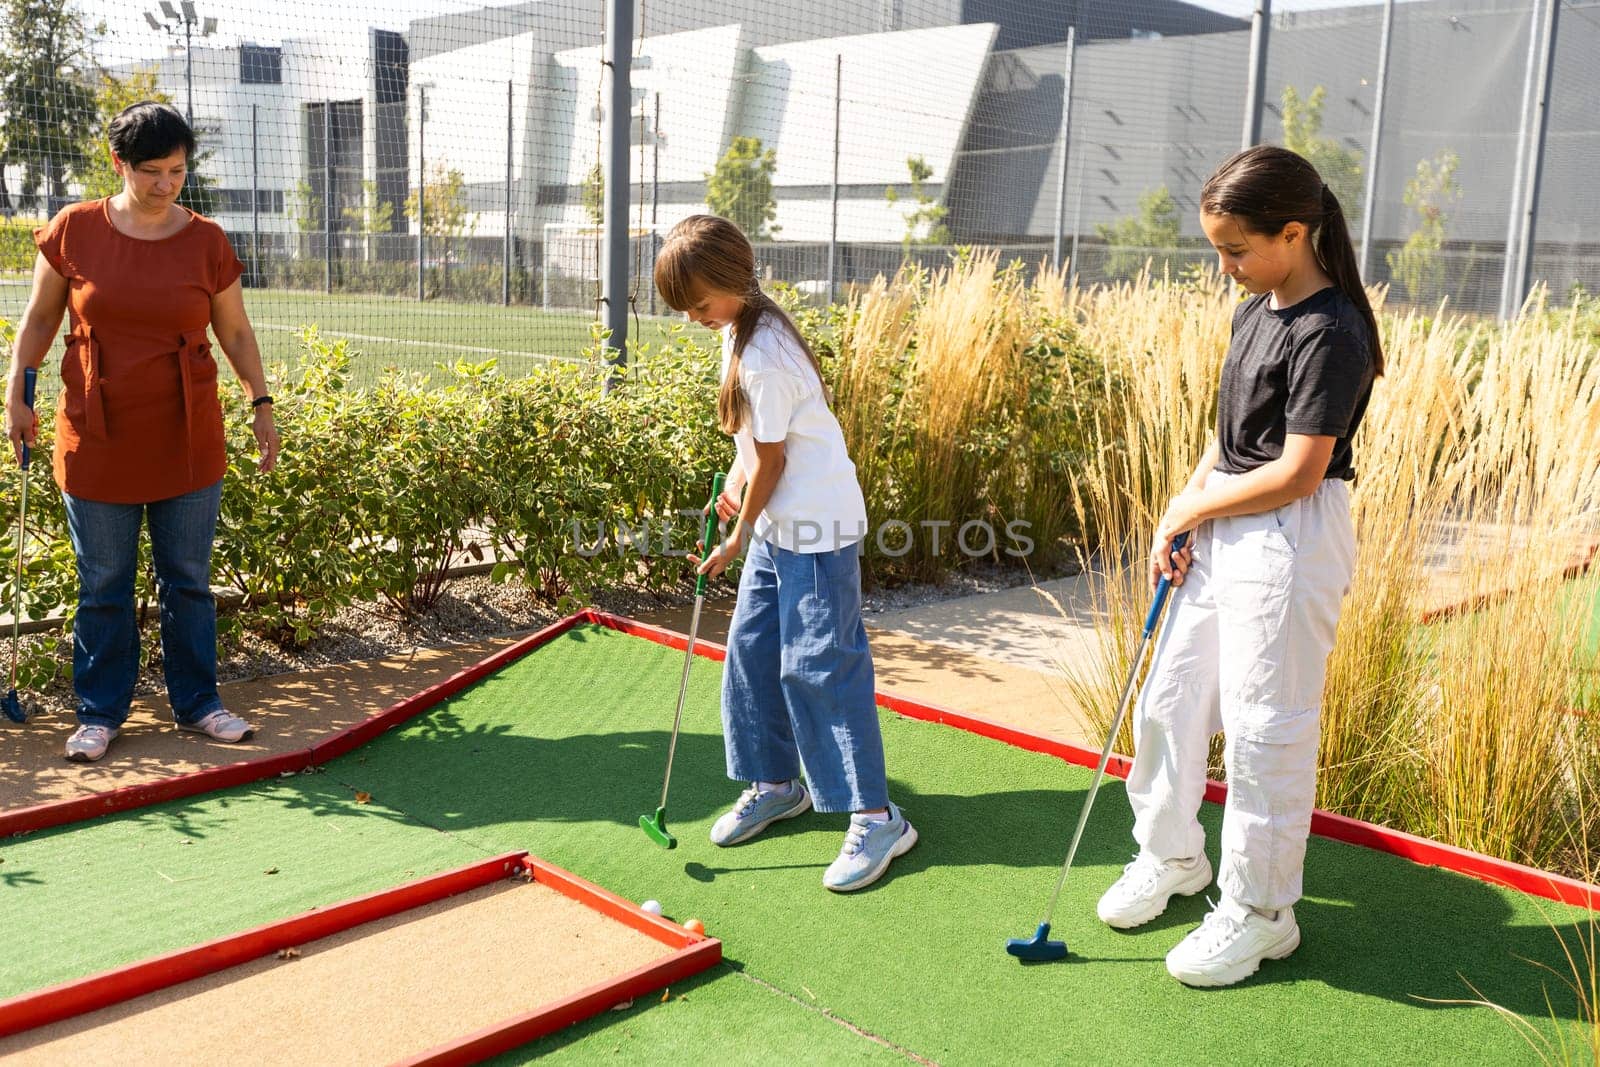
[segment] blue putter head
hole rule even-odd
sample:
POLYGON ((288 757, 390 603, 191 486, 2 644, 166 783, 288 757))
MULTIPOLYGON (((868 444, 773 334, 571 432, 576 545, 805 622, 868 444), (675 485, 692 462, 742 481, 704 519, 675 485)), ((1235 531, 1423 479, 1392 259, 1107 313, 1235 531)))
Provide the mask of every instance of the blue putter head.
POLYGON ((1007 953, 1024 961, 1033 962, 1046 962, 1064 959, 1069 953, 1063 941, 1047 939, 1051 925, 1047 922, 1041 922, 1032 938, 1008 939, 1006 947, 1007 953))
POLYGON ((16 689, 10 689, 0 702, 0 710, 3 710, 5 717, 11 721, 20 724, 25 723, 28 718, 28 712, 22 706, 16 689))

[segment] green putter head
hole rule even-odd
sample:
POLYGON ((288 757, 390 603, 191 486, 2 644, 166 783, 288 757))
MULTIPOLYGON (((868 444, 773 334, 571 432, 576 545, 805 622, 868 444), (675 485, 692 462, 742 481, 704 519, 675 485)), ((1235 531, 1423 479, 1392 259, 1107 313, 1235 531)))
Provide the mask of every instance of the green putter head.
POLYGON ((676 848, 677 840, 667 829, 665 825, 665 807, 658 807, 653 815, 642 815, 639 820, 640 826, 650 838, 662 847, 670 850, 676 848))

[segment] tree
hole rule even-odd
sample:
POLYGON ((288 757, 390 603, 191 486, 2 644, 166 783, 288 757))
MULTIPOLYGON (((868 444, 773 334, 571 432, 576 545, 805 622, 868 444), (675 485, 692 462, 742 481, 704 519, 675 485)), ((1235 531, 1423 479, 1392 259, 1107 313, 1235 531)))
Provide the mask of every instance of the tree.
POLYGON ((605 193, 604 173, 601 165, 597 160, 586 175, 582 187, 582 201, 585 212, 593 225, 598 226, 603 223, 604 213, 604 197, 605 193))
POLYGON ((301 235, 306 236, 321 232, 322 228, 322 199, 316 195, 310 183, 300 179, 288 192, 285 199, 285 214, 301 235))
POLYGON ((170 99, 156 89, 157 71, 152 68, 136 69, 124 79, 118 79, 104 71, 98 72, 99 84, 94 96, 98 120, 83 148, 85 160, 77 175, 85 199, 97 199, 119 192, 123 182, 112 168, 105 133, 111 119, 123 109, 146 99, 170 104, 170 99))
POLYGON ((1159 252, 1179 247, 1181 236, 1181 216, 1168 188, 1164 185, 1141 195, 1137 214, 1119 219, 1113 224, 1098 224, 1096 230, 1109 246, 1110 252, 1105 270, 1110 277, 1120 279, 1134 277, 1142 270, 1146 262, 1159 252))
POLYGON ((1449 217, 1447 210, 1459 201, 1462 192, 1454 176, 1459 164, 1458 154, 1447 150, 1419 162, 1412 178, 1408 181, 1403 197, 1404 204, 1418 214, 1419 222, 1400 250, 1385 255, 1393 278, 1406 290, 1407 298, 1413 301, 1437 298, 1444 282, 1445 266, 1439 255, 1443 248, 1449 217))
POLYGON ((1363 163, 1361 153, 1349 148, 1332 138, 1321 136, 1326 90, 1323 85, 1316 85, 1308 97, 1302 98, 1292 84, 1284 88, 1281 100, 1284 146, 1310 161, 1338 199, 1347 222, 1358 221, 1363 205, 1363 163))
POLYGON ((776 166, 775 150, 764 149, 760 138, 736 136, 711 173, 707 174, 707 205, 711 212, 731 220, 752 240, 762 240, 775 234, 780 228, 770 224, 777 218, 771 180, 776 166))
POLYGON ((23 168, 21 193, 30 198, 46 183, 50 196, 65 197, 68 175, 75 175, 85 163, 84 146, 89 142, 98 117, 94 89, 88 73, 95 66, 89 52, 91 30, 68 0, 0 0, 0 113, 0 165, 20 163, 23 168))
POLYGON ((347 229, 363 236, 365 258, 371 259, 371 235, 393 232, 394 206, 392 201, 380 199, 376 181, 364 180, 361 184, 361 199, 358 205, 344 207, 342 215, 348 224, 347 229))
MULTIPOLYGON (((424 233, 428 236, 450 239, 471 235, 476 230, 476 217, 469 217, 464 177, 459 169, 449 168, 440 160, 430 166, 428 179, 424 184, 422 205, 425 209, 423 220, 424 233)), ((408 196, 404 206, 404 214, 413 221, 417 219, 418 201, 417 190, 413 189, 408 196)))
MULTIPOLYGON (((122 181, 111 166, 106 131, 112 119, 128 106, 145 101, 172 104, 171 97, 157 89, 158 71, 154 68, 141 68, 120 79, 104 70, 97 71, 98 85, 94 94, 97 120, 82 148, 83 160, 75 175, 81 187, 81 195, 86 199, 96 199, 121 191, 122 181)), ((203 215, 214 215, 217 205, 214 180, 200 174, 200 168, 209 157, 209 152, 198 151, 192 161, 179 203, 203 215)))
MULTIPOLYGON (((911 192, 910 199, 916 206, 903 214, 906 225, 906 232, 902 242, 904 251, 908 254, 912 244, 945 245, 951 243, 951 234, 946 221, 949 208, 924 191, 924 182, 933 176, 933 168, 921 155, 907 158, 907 166, 910 177, 911 192)), ((893 206, 901 199, 893 186, 885 189, 886 200, 893 206)))

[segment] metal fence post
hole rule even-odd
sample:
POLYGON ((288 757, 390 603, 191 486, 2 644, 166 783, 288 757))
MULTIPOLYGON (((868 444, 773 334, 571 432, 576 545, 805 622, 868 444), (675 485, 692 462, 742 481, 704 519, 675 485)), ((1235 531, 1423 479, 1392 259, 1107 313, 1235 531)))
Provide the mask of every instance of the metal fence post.
POLYGON ((1537 117, 1533 126, 1533 141, 1530 152, 1527 204, 1523 224, 1523 233, 1518 252, 1516 300, 1519 306, 1529 293, 1532 282, 1532 266, 1544 151, 1550 113, 1550 87, 1552 79, 1561 0, 1550 0, 1547 4, 1536 103, 1537 117))
POLYGON ((1515 294, 1519 239, 1522 230, 1524 195, 1523 185, 1530 129, 1530 106, 1533 94, 1538 51, 1541 0, 1534 0, 1529 26, 1529 44, 1519 122, 1516 153, 1513 168, 1509 217, 1504 258, 1499 316, 1503 321, 1514 317, 1520 309, 1521 298, 1515 294))
POLYGON ((1270 0, 1257 0, 1253 17, 1250 43, 1249 76, 1241 148, 1248 148, 1260 143, 1271 12, 1270 0))
POLYGON ((509 306, 511 289, 510 277, 511 272, 513 172, 513 147, 514 137, 513 104, 514 84, 512 80, 507 81, 505 209, 502 257, 502 306, 509 306))
POLYGON ((1385 0, 1374 99, 1373 117, 1366 177, 1363 197, 1359 272, 1364 283, 1370 279, 1377 181, 1393 22, 1395 0, 1385 0))
POLYGON ((837 300, 838 267, 837 262, 838 244, 840 156, 841 136, 842 76, 842 53, 836 53, 835 75, 833 147, 831 197, 831 217, 827 264, 827 290, 829 305, 837 300))
POLYGON ((258 104, 252 103, 251 108, 251 226, 252 230, 251 253, 251 284, 257 286, 261 284, 260 270, 259 175, 258 104))
MULTIPOLYGON (((631 43, 634 15, 634 0, 607 0, 608 31, 603 48, 603 65, 611 78, 604 116, 604 136, 607 165, 605 170, 602 255, 602 300, 608 337, 606 342, 608 362, 620 369, 626 362, 629 231, 628 224, 631 92, 631 43)), ((613 372, 605 376, 608 389, 617 378, 613 372)))
POLYGON ((332 126, 333 102, 330 98, 324 102, 324 182, 324 259, 325 293, 332 294, 332 282, 334 189, 334 174, 332 126))
POLYGON ((425 144, 426 106, 426 86, 418 85, 418 179, 416 217, 417 225, 416 248, 417 269, 416 282, 416 294, 419 302, 425 300, 426 222, 426 167, 425 144))
POLYGON ((1071 101, 1073 92, 1076 39, 1076 25, 1069 27, 1066 42, 1066 56, 1062 102, 1062 113, 1059 136, 1061 165, 1056 208, 1056 219, 1053 238, 1053 265, 1057 271, 1062 268, 1063 239, 1065 226, 1069 168, 1069 152, 1071 137, 1071 101))

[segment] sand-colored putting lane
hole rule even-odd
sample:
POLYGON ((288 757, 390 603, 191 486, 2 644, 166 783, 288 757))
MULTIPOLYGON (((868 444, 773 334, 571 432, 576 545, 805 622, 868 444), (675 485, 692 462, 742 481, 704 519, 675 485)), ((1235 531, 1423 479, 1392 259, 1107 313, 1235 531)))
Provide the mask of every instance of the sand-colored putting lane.
POLYGON ((0 1041, 0 1056, 8 1065, 82 1063, 221 1065, 301 1063, 360 1065, 391 1063, 529 1012, 672 954, 674 949, 536 882, 501 881, 299 946, 297 958, 269 957, 0 1041))

